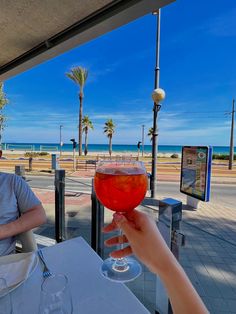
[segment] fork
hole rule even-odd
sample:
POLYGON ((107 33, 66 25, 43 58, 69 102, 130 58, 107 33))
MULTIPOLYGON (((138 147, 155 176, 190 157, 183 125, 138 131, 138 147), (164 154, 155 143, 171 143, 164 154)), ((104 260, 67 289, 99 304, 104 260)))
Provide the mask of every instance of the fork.
POLYGON ((48 267, 47 267, 43 254, 41 250, 38 250, 38 254, 41 261, 42 262, 44 267, 43 272, 43 277, 46 278, 52 276, 52 274, 48 267))

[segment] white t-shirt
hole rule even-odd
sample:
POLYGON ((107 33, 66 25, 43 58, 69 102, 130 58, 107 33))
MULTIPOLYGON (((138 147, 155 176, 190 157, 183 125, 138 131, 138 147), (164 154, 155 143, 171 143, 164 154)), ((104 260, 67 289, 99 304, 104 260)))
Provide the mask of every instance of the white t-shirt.
MULTIPOLYGON (((9 223, 17 219, 20 215, 20 213, 23 213, 37 205, 42 204, 32 191, 26 182, 21 177, 14 174, 2 173, 0 171, 0 225, 9 223)), ((15 247, 15 237, 0 240, 0 256, 9 254, 13 252, 15 247)))

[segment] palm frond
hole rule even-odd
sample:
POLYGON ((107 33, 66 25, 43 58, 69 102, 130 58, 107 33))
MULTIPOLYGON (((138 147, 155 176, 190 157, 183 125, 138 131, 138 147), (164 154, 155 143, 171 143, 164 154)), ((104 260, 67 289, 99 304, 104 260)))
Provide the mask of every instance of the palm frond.
POLYGON ((77 82, 75 78, 72 73, 68 72, 67 74, 66 72, 66 76, 76 83, 77 85, 77 82))
POLYGON ((88 77, 88 71, 87 69, 80 66, 79 66, 77 67, 72 68, 70 72, 66 73, 66 76, 76 83, 76 84, 80 86, 81 93, 83 90, 83 88, 88 77))
POLYGON ((0 110, 2 110, 5 106, 6 105, 10 102, 9 101, 6 97, 6 93, 5 95, 3 88, 4 86, 3 82, 0 82, 0 110))
POLYGON ((93 130, 94 129, 92 121, 89 119, 89 116, 84 116, 82 120, 83 132, 88 132, 89 129, 93 130))
POLYGON ((112 137, 115 131, 115 124, 114 124, 112 119, 108 119, 105 123, 104 129, 104 133, 108 136, 106 137, 112 137))

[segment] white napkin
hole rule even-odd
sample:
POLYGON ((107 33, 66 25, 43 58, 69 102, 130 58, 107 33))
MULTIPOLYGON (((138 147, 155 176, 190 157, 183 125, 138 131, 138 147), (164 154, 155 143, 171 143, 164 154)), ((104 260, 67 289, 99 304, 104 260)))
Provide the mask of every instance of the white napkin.
POLYGON ((35 253, 32 253, 24 258, 16 261, 12 261, 9 263, 0 265, 0 278, 5 278, 8 287, 14 286, 15 285, 27 279, 33 266, 34 266, 36 257, 35 253))

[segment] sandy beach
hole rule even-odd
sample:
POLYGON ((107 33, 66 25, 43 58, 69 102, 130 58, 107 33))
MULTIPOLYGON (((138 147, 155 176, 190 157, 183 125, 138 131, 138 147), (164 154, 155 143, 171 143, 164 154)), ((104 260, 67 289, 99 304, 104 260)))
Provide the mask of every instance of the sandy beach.
MULTIPOLYGON (((13 155, 18 156, 18 155, 23 156, 27 152, 23 150, 3 150, 3 156, 8 157, 15 156, 13 155)), ((87 157, 95 157, 99 155, 100 156, 109 156, 109 152, 99 151, 93 151, 88 153, 87 157)), ((117 155, 128 156, 133 156, 138 157, 138 154, 131 152, 116 151, 112 153, 112 155, 113 157, 117 155)), ((169 158, 175 153, 157 153, 158 157, 163 158, 169 157, 169 158)), ((73 156, 73 153, 71 152, 64 152, 63 150, 62 155, 64 157, 73 156)), ((52 151, 48 152, 49 155, 53 154, 60 155, 60 152, 58 151, 52 151)), ((151 157, 151 153, 145 153, 144 151, 143 157, 151 157)), ((181 158, 181 153, 176 154, 181 158)), ((35 151, 35 153, 42 153, 39 151, 35 151)), ((77 158, 78 156, 78 152, 76 152, 77 158)), ((139 154, 142 157, 142 153, 139 154)), ((84 155, 81 157, 85 157, 84 155)))
MULTIPOLYGON (((68 176, 69 175, 73 175, 79 177, 90 177, 94 176, 95 170, 95 165, 93 161, 105 158, 109 158, 109 153, 99 152, 99 151, 90 153, 86 156, 80 156, 80 158, 76 152, 76 172, 73 168, 73 154, 69 152, 62 152, 61 159, 59 156, 59 152, 51 152, 46 155, 33 157, 32 164, 32 168, 30 171, 29 162, 29 157, 26 157, 24 151, 5 150, 1 159, 0 160, 0 171, 11 172, 15 172, 15 165, 23 165, 26 173, 38 175, 53 175, 54 173, 52 169, 51 158, 51 154, 55 153, 58 156, 57 161, 60 169, 65 169, 68 176)), ((164 181, 172 181, 179 182, 180 180, 181 164, 181 157, 179 153, 177 158, 171 158, 171 154, 158 154, 157 167, 157 180, 164 181)), ((234 166, 232 170, 228 170, 228 161, 222 160, 213 160, 212 165, 212 180, 215 182, 236 184, 236 162, 234 162, 234 166)), ((147 172, 151 173, 151 162, 152 164, 151 154, 144 154, 144 157, 140 154, 138 159, 144 162, 147 172)), ((120 155, 116 152, 112 154, 113 158, 125 156, 126 157, 138 158, 138 154, 120 153, 120 155)))
MULTIPOLYGON (((56 154, 58 163, 62 169, 73 170, 73 152, 62 152, 61 157, 59 151, 54 151, 44 155, 44 151, 42 155, 39 154, 43 152, 33 152, 33 153, 38 153, 38 155, 33 157, 32 165, 34 170, 50 170, 51 166, 52 154, 56 154)), ((25 151, 13 150, 4 150, 3 153, 2 158, 0 161, 0 168, 8 169, 11 168, 13 169, 16 165, 24 165, 26 169, 29 168, 29 156, 25 151)), ((79 157, 77 151, 75 155, 77 165, 77 169, 89 169, 94 168, 94 165, 89 164, 91 160, 95 161, 103 159, 106 159, 110 157, 108 152, 89 152, 87 156, 83 155, 79 157)), ((146 166, 148 171, 150 171, 151 161, 151 153, 142 154, 123 152, 113 152, 111 157, 116 158, 125 157, 143 161, 146 166)), ((158 162, 176 162, 180 164, 181 160, 178 154, 179 158, 173 158, 169 157, 173 154, 167 154, 160 153, 158 156, 158 162)))

